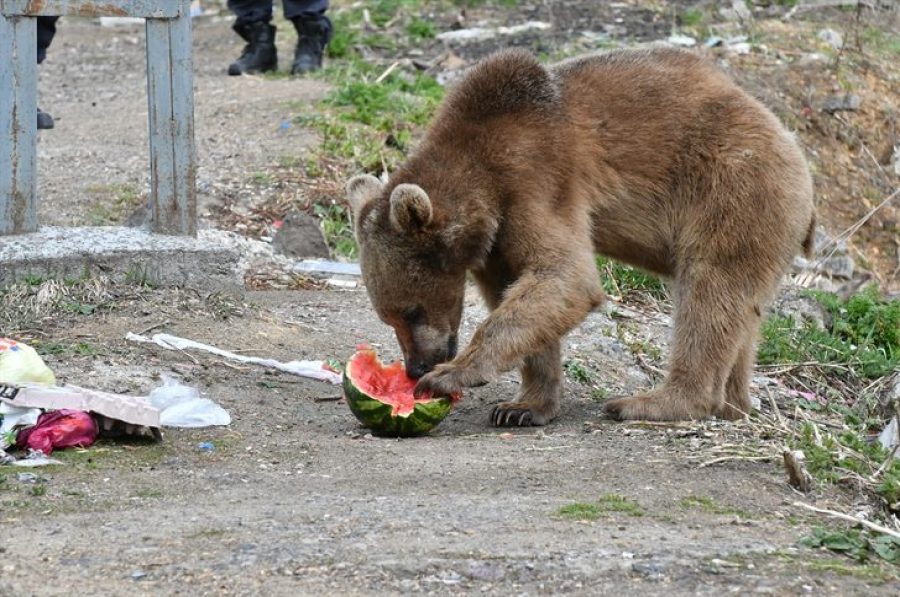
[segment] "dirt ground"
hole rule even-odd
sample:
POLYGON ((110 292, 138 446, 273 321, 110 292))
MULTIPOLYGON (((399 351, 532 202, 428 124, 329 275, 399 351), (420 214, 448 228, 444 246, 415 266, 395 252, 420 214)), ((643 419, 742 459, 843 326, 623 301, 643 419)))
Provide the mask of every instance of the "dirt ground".
MULTIPOLYGON (((430 437, 406 440, 371 438, 355 421, 335 386, 228 364, 214 358, 188 356, 124 341, 124 334, 164 323, 165 332, 280 359, 345 356, 363 338, 382 346, 385 357, 397 357, 390 331, 371 317, 364 292, 307 291, 250 293, 251 306, 225 319, 205 301, 157 290, 99 316, 70 318, 51 334, 54 342, 83 348, 46 357, 63 381, 120 391, 147 392, 159 373, 174 373, 227 408, 235 421, 228 429, 169 430, 162 444, 104 441, 89 450, 55 452, 67 465, 38 470, 46 490, 40 496, 8 466, 0 520, 5 530, 0 594, 69 594, 75 585, 86 594, 342 594, 432 592, 631 594, 814 593, 894 595, 889 571, 855 565, 795 547, 798 539, 815 521, 790 505, 798 496, 787 485, 777 460, 741 461, 702 466, 717 456, 716 447, 745 439, 741 424, 714 423, 653 427, 605 422, 599 418, 600 404, 574 383, 559 421, 543 429, 505 431, 487 426, 490 405, 514 397, 515 376, 468 393, 460 405, 430 437), (558 513, 566 505, 601 502, 606 495, 629 499, 637 510, 600 512, 597 521, 572 521, 558 513), (200 450, 199 442, 213 442, 214 452, 200 450)), ((593 328, 609 324, 610 317, 597 313, 569 338, 569 354, 589 355, 593 328)), ((481 310, 472 300, 465 326, 468 336, 481 310)), ((601 373, 601 386, 617 388, 617 373, 601 373)))
MULTIPOLYGON (((514 594, 835 594, 896 595, 897 571, 800 548, 797 540, 822 521, 791 505, 798 500, 855 507, 833 488, 802 497, 787 485, 776 453, 717 462, 724 446, 753 446, 760 432, 744 422, 661 426, 611 423, 600 419, 601 404, 587 387, 572 383, 560 419, 545 428, 507 431, 488 427, 490 406, 515 395, 515 375, 468 393, 451 416, 426 438, 403 440, 373 439, 356 423, 335 386, 127 342, 124 334, 151 328, 227 348, 282 359, 347 357, 359 341, 373 342, 389 359, 399 356, 389 329, 376 320, 362 291, 250 292, 238 301, 200 291, 136 290, 121 292, 109 311, 59 316, 34 333, 36 340, 58 347, 46 359, 62 381, 115 391, 145 393, 157 384, 160 373, 175 374, 226 408, 234 419, 229 429, 168 430, 162 443, 105 440, 90 449, 58 452, 65 466, 34 470, 43 479, 36 484, 18 479, 19 469, 0 467, 0 595, 114 594, 195 595, 395 594, 404 592, 514 594), (574 520, 559 511, 568 505, 601 503, 596 520, 574 520), (621 498, 637 505, 629 508, 604 507, 621 498), (200 442, 213 442, 214 451, 200 450, 200 442)), ((95 224, 118 220, 138 204, 146 184, 146 122, 140 28, 110 29, 75 19, 64 24, 41 72, 41 106, 58 117, 57 129, 40 134, 42 222, 95 224)), ((253 173, 287 156, 300 156, 316 139, 296 126, 283 127, 291 102, 312 102, 325 92, 322 83, 299 80, 223 76, 237 45, 224 20, 201 20, 195 27, 199 184, 205 206, 225 193, 240 197, 253 173)), ((595 313, 568 338, 567 354, 596 364, 597 384, 614 394, 648 386, 656 375, 603 332, 623 327, 622 319, 595 313)), ((635 334, 666 325, 666 316, 632 315, 635 334)), ((484 309, 473 296, 466 311, 466 337, 484 309)), ((283 56, 289 55, 291 38, 282 37, 283 56)))

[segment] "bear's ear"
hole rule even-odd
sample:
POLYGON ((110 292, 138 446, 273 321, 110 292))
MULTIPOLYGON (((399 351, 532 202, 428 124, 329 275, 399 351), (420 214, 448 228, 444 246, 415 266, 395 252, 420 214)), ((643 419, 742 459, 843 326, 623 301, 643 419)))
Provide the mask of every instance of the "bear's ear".
POLYGON ((345 188, 350 205, 354 221, 358 221, 358 216, 362 207, 375 198, 382 192, 384 184, 372 175, 358 175, 348 181, 345 188))
POLYGON ((394 229, 400 233, 414 232, 428 225, 432 220, 433 215, 432 204, 426 192, 416 184, 398 184, 391 194, 390 203, 390 221, 394 229))

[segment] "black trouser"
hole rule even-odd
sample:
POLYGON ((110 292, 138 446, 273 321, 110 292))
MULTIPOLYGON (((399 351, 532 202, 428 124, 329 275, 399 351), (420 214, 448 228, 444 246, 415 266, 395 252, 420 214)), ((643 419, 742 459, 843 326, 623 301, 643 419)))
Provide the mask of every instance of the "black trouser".
POLYGON ((46 57, 47 48, 49 47, 56 32, 56 23, 59 17, 50 17, 42 16, 37 18, 37 63, 43 62, 46 57))
MULTIPOLYGON (((237 17, 236 26, 260 21, 267 22, 271 21, 273 14, 273 8, 274 0, 228 0, 227 6, 237 17)), ((328 0, 283 0, 284 17, 289 20, 300 18, 314 18, 323 16, 329 5, 328 0)))

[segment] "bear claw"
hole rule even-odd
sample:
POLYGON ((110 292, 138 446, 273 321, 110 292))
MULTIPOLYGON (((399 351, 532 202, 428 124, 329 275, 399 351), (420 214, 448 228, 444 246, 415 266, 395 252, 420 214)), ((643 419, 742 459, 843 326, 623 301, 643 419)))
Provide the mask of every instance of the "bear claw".
POLYGON ((502 405, 498 405, 492 410, 490 418, 492 424, 496 427, 516 427, 531 426, 533 423, 533 415, 530 409, 519 407, 502 405))

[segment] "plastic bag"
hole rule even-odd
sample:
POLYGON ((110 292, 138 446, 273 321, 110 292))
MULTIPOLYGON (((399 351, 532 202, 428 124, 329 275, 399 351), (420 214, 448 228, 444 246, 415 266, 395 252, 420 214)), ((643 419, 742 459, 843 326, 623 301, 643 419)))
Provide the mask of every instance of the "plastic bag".
POLYGON ((32 347, 8 338, 0 338, 0 383, 19 383, 28 382, 55 385, 56 381, 55 375, 47 366, 42 359, 32 347))
POLYGON ((4 402, 0 402, 0 449, 4 449, 16 443, 16 439, 19 427, 27 427, 35 425, 41 414, 41 410, 34 408, 22 408, 8 404, 4 402))
POLYGON ((200 397, 199 392, 196 388, 183 385, 173 378, 162 375, 163 385, 151 391, 149 398, 152 405, 160 410, 160 425, 171 427, 203 427, 219 425, 227 425, 231 424, 231 418, 227 411, 210 400, 200 397))
POLYGON ((85 447, 93 445, 98 433, 98 427, 92 416, 88 412, 66 409, 43 413, 39 418, 35 426, 22 430, 17 437, 17 447, 41 452, 49 457, 54 448, 63 448, 76 446, 85 447))

